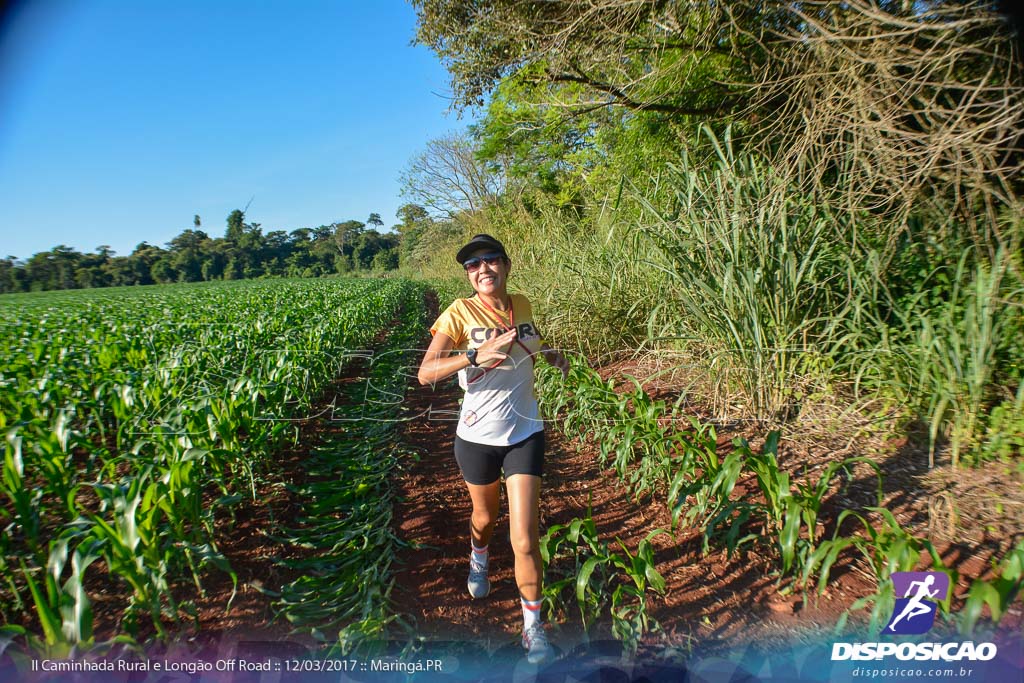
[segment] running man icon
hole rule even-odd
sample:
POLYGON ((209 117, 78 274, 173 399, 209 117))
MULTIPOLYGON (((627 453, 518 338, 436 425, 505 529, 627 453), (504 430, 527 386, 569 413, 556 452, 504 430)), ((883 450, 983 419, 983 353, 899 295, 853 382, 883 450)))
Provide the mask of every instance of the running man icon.
POLYGON ((921 634, 926 632, 932 627, 938 603, 948 598, 950 584, 948 575, 941 572, 897 572, 892 575, 894 587, 897 597, 891 620, 885 629, 886 632, 898 634, 921 634))
POLYGON ((922 581, 917 581, 911 582, 909 587, 911 591, 917 586, 917 594, 910 598, 903 610, 889 625, 889 630, 896 632, 896 624, 904 618, 911 619, 920 615, 930 613, 934 607, 922 603, 925 598, 934 598, 938 594, 938 590, 932 591, 928 589, 934 584, 934 575, 930 574, 922 581))

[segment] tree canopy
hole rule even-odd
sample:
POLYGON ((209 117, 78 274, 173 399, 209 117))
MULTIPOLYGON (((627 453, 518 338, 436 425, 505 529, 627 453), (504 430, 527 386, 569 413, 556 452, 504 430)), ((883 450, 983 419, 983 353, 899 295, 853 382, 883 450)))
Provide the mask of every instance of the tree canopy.
MULTIPOLYGON (((199 228, 201 222, 197 214, 193 220, 193 227, 185 229, 161 248, 142 241, 128 256, 118 256, 106 245, 97 246, 95 253, 81 253, 63 244, 36 254, 23 262, 12 256, 0 260, 0 293, 129 285, 141 285, 264 277, 312 277, 358 271, 383 271, 398 268, 398 235, 365 228, 365 223, 353 220, 291 231, 275 230, 264 234, 259 223, 245 223, 244 212, 236 209, 229 214, 224 238, 211 237, 199 228)), ((377 214, 371 214, 375 228, 384 225, 377 214)))

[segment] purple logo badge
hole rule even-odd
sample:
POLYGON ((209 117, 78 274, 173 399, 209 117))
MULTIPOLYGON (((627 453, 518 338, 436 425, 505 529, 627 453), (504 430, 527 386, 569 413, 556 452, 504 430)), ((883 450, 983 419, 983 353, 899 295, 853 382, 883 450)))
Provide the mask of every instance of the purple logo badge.
POLYGON ((883 632, 906 635, 926 633, 933 625, 938 603, 949 599, 950 583, 949 576, 942 572, 896 572, 891 575, 896 597, 893 613, 883 632))

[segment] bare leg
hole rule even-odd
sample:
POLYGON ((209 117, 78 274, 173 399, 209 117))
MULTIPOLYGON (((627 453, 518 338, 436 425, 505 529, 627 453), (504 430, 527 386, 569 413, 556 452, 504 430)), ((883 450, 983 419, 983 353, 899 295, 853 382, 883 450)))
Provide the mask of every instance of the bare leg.
POLYGON ((489 544, 498 515, 500 492, 499 480, 486 485, 466 484, 472 500, 471 527, 471 537, 475 547, 484 548, 489 544))
POLYGON ((525 474, 516 474, 506 478, 506 488, 509 502, 510 536, 515 558, 515 577, 521 595, 525 600, 534 601, 541 599, 542 582, 542 567, 539 549, 539 501, 541 477, 525 474))

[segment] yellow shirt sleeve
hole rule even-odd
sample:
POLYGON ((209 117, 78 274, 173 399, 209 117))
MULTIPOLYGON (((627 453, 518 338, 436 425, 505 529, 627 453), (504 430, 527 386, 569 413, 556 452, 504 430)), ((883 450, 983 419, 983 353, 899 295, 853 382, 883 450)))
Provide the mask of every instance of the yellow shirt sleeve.
POLYGON ((466 319, 464 315, 462 301, 457 299, 439 316, 430 329, 432 335, 441 332, 453 340, 455 348, 462 348, 468 340, 466 330, 466 319))

